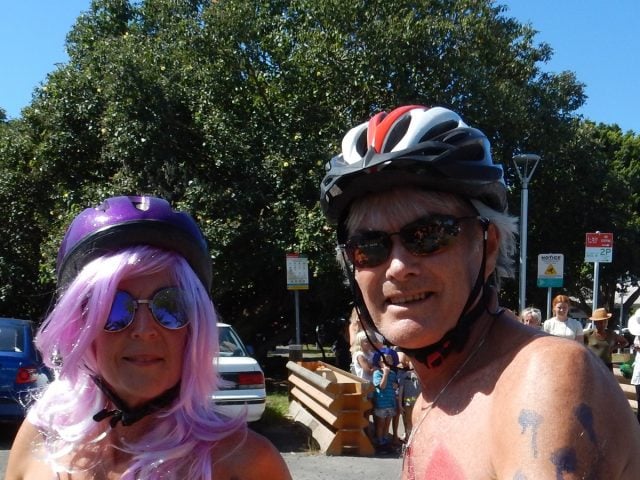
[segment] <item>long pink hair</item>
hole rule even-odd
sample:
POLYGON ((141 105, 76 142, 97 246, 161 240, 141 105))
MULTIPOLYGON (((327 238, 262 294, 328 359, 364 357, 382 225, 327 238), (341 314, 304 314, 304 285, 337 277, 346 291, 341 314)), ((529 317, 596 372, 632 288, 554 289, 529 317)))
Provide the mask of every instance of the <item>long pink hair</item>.
POLYGON ((97 423, 91 418, 109 402, 90 377, 99 373, 92 344, 102 329, 118 286, 124 279, 170 270, 175 284, 184 290, 190 318, 188 337, 184 355, 179 397, 169 409, 157 415, 155 424, 143 438, 124 447, 132 456, 132 462, 121 478, 125 480, 139 478, 151 479, 180 478, 213 479, 213 470, 211 449, 216 442, 246 426, 244 418, 227 419, 216 414, 212 407, 211 395, 219 388, 219 378, 213 361, 218 352, 218 336, 216 311, 204 287, 184 258, 176 253, 145 246, 123 249, 115 254, 100 257, 87 264, 63 293, 38 332, 36 344, 46 362, 56 373, 56 377, 29 411, 28 420, 42 431, 47 462, 57 471, 73 472, 74 467, 60 462, 65 457, 90 445, 97 450, 107 447, 108 437, 104 435, 106 422, 97 423))

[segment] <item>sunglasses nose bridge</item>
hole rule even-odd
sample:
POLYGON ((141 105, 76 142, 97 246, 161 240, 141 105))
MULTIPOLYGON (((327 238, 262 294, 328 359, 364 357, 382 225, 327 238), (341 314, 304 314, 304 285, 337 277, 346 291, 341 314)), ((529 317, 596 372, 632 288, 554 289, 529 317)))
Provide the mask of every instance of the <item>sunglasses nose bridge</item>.
POLYGON ((131 326, 134 331, 145 331, 149 329, 154 330, 157 324, 151 308, 152 300, 148 299, 140 299, 133 302, 134 307, 133 314, 132 324, 131 326), (147 308, 140 308, 141 305, 145 305, 147 308))

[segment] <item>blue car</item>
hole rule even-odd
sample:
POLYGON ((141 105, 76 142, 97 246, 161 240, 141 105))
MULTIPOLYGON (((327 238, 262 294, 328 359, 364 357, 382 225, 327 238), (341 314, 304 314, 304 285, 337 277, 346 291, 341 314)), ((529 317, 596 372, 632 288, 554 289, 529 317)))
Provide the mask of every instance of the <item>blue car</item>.
POLYGON ((0 317, 0 422, 20 422, 24 417, 26 409, 34 398, 34 394, 48 383, 51 378, 50 372, 44 365, 39 354, 35 348, 33 341, 35 327, 31 321, 0 317))

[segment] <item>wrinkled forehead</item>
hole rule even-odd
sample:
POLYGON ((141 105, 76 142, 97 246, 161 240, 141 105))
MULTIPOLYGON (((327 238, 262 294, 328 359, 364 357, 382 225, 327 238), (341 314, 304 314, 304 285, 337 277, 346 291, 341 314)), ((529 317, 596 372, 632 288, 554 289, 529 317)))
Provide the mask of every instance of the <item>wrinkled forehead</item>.
POLYGON ((465 198, 446 192, 428 191, 414 187, 398 188, 383 192, 370 194, 358 199, 351 205, 346 223, 348 234, 360 229, 381 229, 398 228, 423 216, 435 213, 457 216, 472 215, 476 214, 474 208, 465 198))

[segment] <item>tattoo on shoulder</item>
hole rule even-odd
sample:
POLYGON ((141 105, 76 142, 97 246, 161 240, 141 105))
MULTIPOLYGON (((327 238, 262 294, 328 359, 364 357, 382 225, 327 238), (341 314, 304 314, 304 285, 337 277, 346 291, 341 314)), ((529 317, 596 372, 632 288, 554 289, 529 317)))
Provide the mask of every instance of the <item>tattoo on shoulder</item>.
POLYGON ((574 409, 574 413, 576 417, 583 427, 588 435, 590 440, 593 444, 597 444, 597 439, 594 426, 594 419, 593 412, 590 406, 584 403, 582 403, 574 409))
POLYGON ((543 420, 543 416, 533 410, 523 409, 520 413, 518 421, 522 429, 520 434, 524 434, 528 433, 531 437, 531 448, 534 459, 538 454, 537 439, 538 430, 543 420))
POLYGON ((513 480, 527 480, 527 479, 526 475, 519 470, 518 470, 513 477, 513 480))
POLYGON ((577 466, 577 456, 574 448, 566 447, 557 450, 553 452, 550 459, 556 468, 556 480, 563 480, 563 472, 569 473, 575 473, 577 466))

